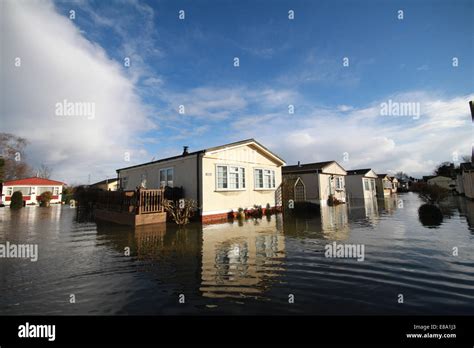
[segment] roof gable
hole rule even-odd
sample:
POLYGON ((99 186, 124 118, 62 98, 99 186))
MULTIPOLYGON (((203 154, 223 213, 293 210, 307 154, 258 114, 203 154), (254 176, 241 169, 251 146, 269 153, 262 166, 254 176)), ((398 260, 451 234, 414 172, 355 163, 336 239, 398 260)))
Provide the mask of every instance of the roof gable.
POLYGON ((369 168, 365 168, 367 169, 361 169, 349 170, 347 171, 347 175, 361 175, 361 176, 377 178, 377 174, 371 169, 369 168))
POLYGON ((337 173, 327 172, 324 170, 332 165, 335 165, 340 168, 340 170, 346 173, 345 169, 335 161, 325 161, 323 162, 319 162, 303 164, 286 166, 282 168, 283 173, 289 173, 287 174, 293 173, 314 172, 318 171, 329 174, 339 174, 337 173))
POLYGON ((207 154, 214 154, 223 151, 227 151, 235 149, 240 147, 249 146, 254 148, 266 157, 270 159, 274 162, 280 165, 284 165, 285 161, 281 158, 269 150, 257 141, 253 139, 247 139, 245 140, 228 144, 206 149, 203 151, 207 154))

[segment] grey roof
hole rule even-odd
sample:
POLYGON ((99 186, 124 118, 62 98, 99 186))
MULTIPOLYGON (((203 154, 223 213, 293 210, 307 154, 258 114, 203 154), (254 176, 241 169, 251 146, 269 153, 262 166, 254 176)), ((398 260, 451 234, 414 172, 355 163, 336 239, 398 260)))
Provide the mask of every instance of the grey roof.
POLYGON ((369 168, 367 169, 361 169, 347 170, 347 175, 364 175, 368 173, 371 169, 369 168))
POLYGON ((165 158, 153 161, 140 164, 122 168, 115 170, 118 172, 122 170, 129 169, 162 162, 180 158, 187 157, 203 153, 220 149, 225 147, 234 146, 250 142, 254 142, 264 149, 269 152, 278 159, 285 164, 285 161, 281 158, 254 139, 252 138, 247 139, 222 145, 217 146, 204 149, 192 152, 190 152, 185 155, 183 154, 165 158))
POLYGON ((89 186, 99 185, 101 184, 112 183, 118 181, 118 179, 116 178, 111 178, 109 179, 108 179, 94 183, 89 186))
POLYGON ((310 172, 323 169, 325 167, 330 164, 336 162, 334 161, 323 161, 325 162, 320 162, 304 164, 296 165, 291 165, 282 167, 282 172, 285 173, 309 172, 310 172))

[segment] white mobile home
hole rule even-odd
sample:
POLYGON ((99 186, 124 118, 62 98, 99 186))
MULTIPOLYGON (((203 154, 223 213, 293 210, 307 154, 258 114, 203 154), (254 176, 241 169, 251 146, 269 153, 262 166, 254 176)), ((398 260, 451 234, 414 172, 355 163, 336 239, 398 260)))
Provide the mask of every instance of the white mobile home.
POLYGON ((295 200, 302 200, 313 203, 325 205, 330 197, 342 202, 346 201, 345 179, 346 173, 345 169, 335 161, 320 162, 305 164, 300 164, 283 167, 282 171, 285 181, 294 185, 294 194, 295 200))
POLYGON ((0 203, 8 207, 11 203, 11 197, 15 191, 20 191, 23 196, 24 205, 38 205, 39 203, 38 198, 45 192, 51 192, 52 196, 50 203, 60 203, 62 198, 62 189, 64 184, 63 182, 35 177, 27 178, 7 181, 2 184, 1 198, 0 203))
POLYGON ((386 174, 378 174, 377 177, 376 181, 376 185, 377 197, 382 198, 386 196, 390 196, 393 192, 393 183, 389 176, 386 174))
POLYGON ((346 183, 346 187, 347 193, 349 199, 359 199, 374 198, 376 195, 376 180, 378 177, 376 173, 371 169, 359 169, 355 170, 351 170, 347 171, 346 183))
POLYGON ((241 141, 193 152, 188 152, 186 147, 181 155, 162 159, 117 170, 120 190, 135 190, 139 185, 147 188, 174 187, 183 187, 184 197, 195 200, 198 205, 203 221, 216 220, 226 218, 231 211, 236 211, 240 208, 249 209, 258 204, 264 208, 269 204, 272 208, 280 205, 277 199, 277 191, 281 183, 281 168, 286 162, 253 139, 241 141))

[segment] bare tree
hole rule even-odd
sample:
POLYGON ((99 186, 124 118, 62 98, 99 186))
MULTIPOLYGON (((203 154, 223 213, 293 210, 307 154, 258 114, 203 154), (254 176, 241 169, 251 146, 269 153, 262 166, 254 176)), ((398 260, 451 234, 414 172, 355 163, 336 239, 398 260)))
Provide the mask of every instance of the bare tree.
POLYGON ((23 178, 30 176, 32 176, 32 172, 31 168, 26 161, 24 150, 28 143, 26 139, 14 135, 9 133, 0 133, 0 157, 3 161, 0 161, 0 181, 5 181, 23 178))
POLYGON ((395 176, 398 180, 403 180, 405 181, 409 179, 408 175, 402 171, 400 171, 396 173, 395 176))
POLYGON ((41 178, 48 179, 50 179, 53 169, 49 167, 44 164, 40 164, 42 165, 37 169, 37 176, 41 178))

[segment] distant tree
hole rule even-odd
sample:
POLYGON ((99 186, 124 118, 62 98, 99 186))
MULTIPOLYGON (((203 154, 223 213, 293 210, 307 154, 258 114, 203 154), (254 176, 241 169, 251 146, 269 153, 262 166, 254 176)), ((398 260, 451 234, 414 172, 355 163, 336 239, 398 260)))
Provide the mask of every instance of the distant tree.
POLYGON ((472 159, 470 155, 464 155, 461 157, 462 161, 463 162, 471 162, 472 159))
POLYGON ((24 150, 28 142, 25 138, 18 137, 9 133, 0 133, 0 155, 3 161, 0 172, 0 181, 5 181, 23 178, 25 177, 32 176, 32 172, 31 168, 26 161, 25 158, 24 150))
POLYGON ((402 180, 407 181, 409 177, 408 176, 407 174, 402 171, 400 171, 396 173, 395 176, 398 180, 402 180))
POLYGON ((12 209, 21 209, 23 206, 23 195, 21 191, 16 191, 12 193, 10 207, 12 209))
POLYGON ((40 164, 42 165, 37 169, 37 176, 41 178, 48 179, 50 179, 53 169, 49 167, 44 164, 40 164))

